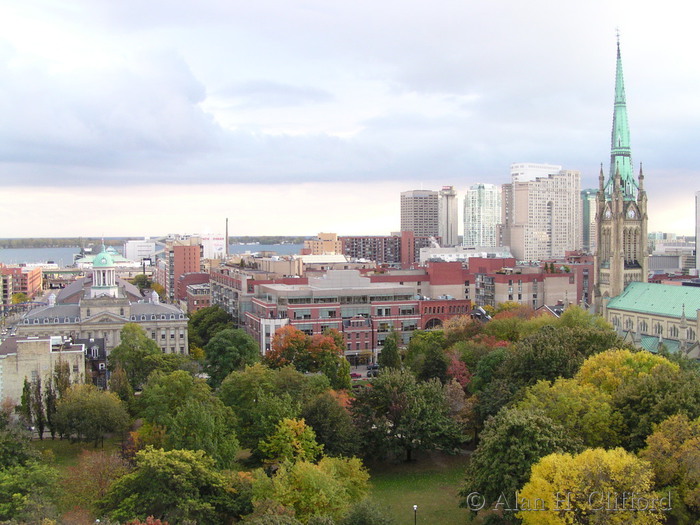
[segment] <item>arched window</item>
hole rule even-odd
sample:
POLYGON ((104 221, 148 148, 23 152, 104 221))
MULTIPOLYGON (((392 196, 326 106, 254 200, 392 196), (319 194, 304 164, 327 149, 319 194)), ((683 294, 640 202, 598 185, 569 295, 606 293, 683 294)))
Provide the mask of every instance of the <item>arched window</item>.
POLYGON ((659 324, 658 321, 654 326, 654 334, 659 336, 663 336, 663 327, 660 322, 659 324))

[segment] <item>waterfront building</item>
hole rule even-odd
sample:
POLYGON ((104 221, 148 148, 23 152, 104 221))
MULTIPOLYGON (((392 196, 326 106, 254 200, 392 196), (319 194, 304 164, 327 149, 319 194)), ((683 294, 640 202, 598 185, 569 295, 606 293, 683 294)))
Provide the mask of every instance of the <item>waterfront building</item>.
POLYGON ((18 336, 43 338, 53 336, 59 336, 73 340, 103 338, 107 354, 120 343, 120 333, 126 323, 137 323, 145 330, 146 334, 154 340, 164 353, 188 353, 187 318, 183 311, 175 305, 161 304, 155 291, 148 299, 143 297, 137 287, 116 277, 115 266, 108 251, 104 250, 96 256, 91 275, 77 280, 59 291, 58 295, 51 294, 47 305, 37 307, 24 314, 17 326, 18 336))
POLYGON ((342 242, 338 239, 338 235, 335 233, 319 233, 315 239, 305 240, 302 255, 327 255, 342 254, 342 242))

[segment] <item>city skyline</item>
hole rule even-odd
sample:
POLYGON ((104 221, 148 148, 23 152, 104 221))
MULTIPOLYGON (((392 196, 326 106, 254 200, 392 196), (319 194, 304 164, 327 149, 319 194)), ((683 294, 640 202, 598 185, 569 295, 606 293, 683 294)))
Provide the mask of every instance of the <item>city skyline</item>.
POLYGON ((400 229, 399 196, 402 191, 453 185, 461 195, 472 183, 509 183, 508 168, 514 162, 555 163, 582 173, 582 188, 594 187, 601 162, 607 170, 615 64, 615 26, 620 25, 635 171, 643 161, 649 200, 649 230, 694 235, 694 196, 700 176, 700 154, 695 147, 700 110, 696 100, 700 79, 691 67, 700 38, 693 29, 692 6, 683 5, 684 17, 678 17, 672 3, 663 10, 630 2, 593 2, 582 5, 507 2, 471 5, 444 0, 435 5, 386 3, 381 6, 310 1, 292 6, 274 0, 246 6, 228 2, 72 3, 70 8, 49 0, 17 5, 0 4, 0 106, 0 180, 4 197, 0 217, 4 237, 150 235, 171 232, 221 232, 228 216, 231 235, 308 235, 331 230, 343 235, 384 234, 400 229))

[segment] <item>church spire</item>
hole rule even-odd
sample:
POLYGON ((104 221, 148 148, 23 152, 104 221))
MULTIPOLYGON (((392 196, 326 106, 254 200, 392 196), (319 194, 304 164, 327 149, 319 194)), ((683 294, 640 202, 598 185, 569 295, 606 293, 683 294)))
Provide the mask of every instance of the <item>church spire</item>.
POLYGON ((635 200, 638 184, 634 178, 631 155, 630 139, 622 65, 619 38, 618 34, 614 108, 611 141, 611 160, 609 176, 607 185, 608 192, 618 169, 621 177, 621 186, 625 200, 635 200))

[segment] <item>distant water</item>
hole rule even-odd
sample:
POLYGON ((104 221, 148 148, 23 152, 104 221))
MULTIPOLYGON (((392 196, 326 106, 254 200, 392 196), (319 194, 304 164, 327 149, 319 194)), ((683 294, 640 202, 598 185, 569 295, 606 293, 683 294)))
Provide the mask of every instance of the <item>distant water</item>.
POLYGON ((74 260, 74 255, 80 252, 80 247, 60 247, 58 248, 18 248, 0 249, 0 262, 8 265, 24 263, 44 263, 52 261, 60 266, 67 266, 72 264, 74 260))
POLYGON ((272 245, 266 244, 254 244, 246 245, 234 244, 229 246, 229 254, 239 254, 247 252, 255 253, 264 251, 267 252, 274 252, 278 255, 290 255, 299 254, 304 244, 276 244, 272 245))
MULTIPOLYGON (((24 263, 44 263, 52 261, 62 267, 67 266, 72 264, 74 260, 74 255, 80 252, 79 247, 68 247, 66 248, 20 248, 0 249, 0 262, 9 265, 24 263)), ((279 244, 271 245, 261 244, 243 245, 235 244, 229 246, 229 253, 234 254, 238 254, 248 252, 252 253, 265 251, 268 252, 274 252, 279 255, 288 255, 299 254, 304 244, 279 244)))

